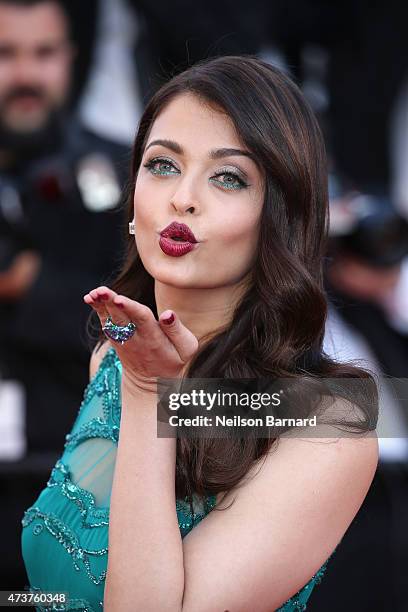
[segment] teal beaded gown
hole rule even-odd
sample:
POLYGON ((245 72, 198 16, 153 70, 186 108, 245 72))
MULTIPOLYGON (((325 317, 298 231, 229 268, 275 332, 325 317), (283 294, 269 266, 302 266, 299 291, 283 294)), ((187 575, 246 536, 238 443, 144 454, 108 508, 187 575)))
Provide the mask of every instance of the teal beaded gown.
MULTIPOLYGON (((107 566, 108 544, 109 506, 120 424, 121 406, 120 392, 121 376, 121 364, 114 349, 110 347, 101 362, 99 369, 85 390, 83 400, 71 432, 67 437, 62 455, 56 463, 44 488, 32 506, 26 510, 22 519, 22 552, 30 585, 31 592, 67 592, 70 600, 65 604, 60 602, 37 604, 36 611, 69 610, 100 612, 103 608, 104 584, 107 566)), ((215 507, 215 496, 210 496, 203 500, 194 497, 192 512, 186 499, 177 499, 175 508, 182 538, 215 507)), ((306 603, 315 585, 320 582, 331 556, 304 587, 279 608, 279 612, 306 610, 306 603)))

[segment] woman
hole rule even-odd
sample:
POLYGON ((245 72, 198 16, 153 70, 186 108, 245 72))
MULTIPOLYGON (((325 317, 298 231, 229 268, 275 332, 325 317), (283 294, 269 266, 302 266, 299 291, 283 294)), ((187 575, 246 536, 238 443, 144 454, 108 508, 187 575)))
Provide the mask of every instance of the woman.
POLYGON ((91 379, 71 434, 43 492, 23 517, 23 553, 32 590, 68 591, 71 609, 191 612, 303 610, 315 584, 320 581, 329 559, 361 505, 372 481, 378 456, 375 421, 362 401, 363 419, 354 422, 356 432, 349 436, 305 439, 290 433, 279 438, 211 439, 157 437, 157 379, 290 377, 369 379, 370 375, 360 368, 331 361, 321 350, 327 304, 322 285, 322 267, 328 221, 327 180, 324 147, 317 123, 298 88, 279 70, 252 56, 231 56, 202 61, 169 81, 151 99, 141 119, 135 143, 129 211, 130 235, 124 267, 110 288, 103 286, 91 290, 83 299, 98 315, 104 331, 91 359, 91 379))

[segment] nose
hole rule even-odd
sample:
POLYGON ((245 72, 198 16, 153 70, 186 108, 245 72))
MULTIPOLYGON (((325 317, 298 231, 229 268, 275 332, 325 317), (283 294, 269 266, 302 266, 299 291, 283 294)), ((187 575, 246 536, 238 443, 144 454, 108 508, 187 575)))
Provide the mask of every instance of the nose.
POLYGON ((176 204, 172 201, 172 205, 175 210, 181 214, 185 214, 187 212, 191 214, 193 214, 197 211, 195 206, 188 203, 182 204, 183 203, 176 204))
POLYGON ((196 214, 200 209, 197 197, 192 188, 191 183, 187 184, 186 180, 179 183, 177 190, 174 193, 170 201, 171 207, 180 214, 190 213, 191 214, 196 214))
POLYGON ((20 59, 15 63, 14 72, 15 81, 20 85, 31 85, 35 83, 37 85, 41 80, 43 69, 41 63, 34 57, 29 57, 26 56, 18 58, 20 59))

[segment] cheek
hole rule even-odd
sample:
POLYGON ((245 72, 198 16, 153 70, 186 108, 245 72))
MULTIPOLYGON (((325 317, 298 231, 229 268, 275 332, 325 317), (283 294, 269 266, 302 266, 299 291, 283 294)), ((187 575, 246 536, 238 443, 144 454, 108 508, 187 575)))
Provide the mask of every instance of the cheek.
POLYGON ((143 226, 152 223, 154 207, 154 192, 143 183, 143 180, 138 179, 135 187, 134 200, 134 212, 135 222, 138 221, 139 226, 143 226))
POLYGON ((215 271, 215 276, 227 284, 232 281, 238 281, 246 274, 253 264, 255 256, 259 233, 259 214, 248 214, 248 209, 231 217, 219 219, 219 223, 210 236, 205 251, 205 257, 206 267, 215 271))
POLYGON ((153 188, 149 187, 143 181, 138 179, 136 183, 134 195, 133 206, 135 226, 135 241, 140 254, 151 251, 152 247, 152 242, 157 240, 156 232, 164 225, 153 211, 160 211, 159 203, 154 200, 155 193, 153 188))
POLYGON ((57 59, 46 63, 41 70, 42 74, 43 86, 56 98, 64 97, 69 85, 70 78, 69 73, 69 68, 64 61, 58 60, 57 59))
POLYGON ((256 210, 252 211, 248 211, 248 206, 243 209, 234 211, 233 215, 229 214, 219 218, 214 233, 214 238, 216 234, 217 243, 224 248, 230 248, 239 249, 243 251, 253 248, 257 241, 259 230, 259 225, 260 211, 256 210))

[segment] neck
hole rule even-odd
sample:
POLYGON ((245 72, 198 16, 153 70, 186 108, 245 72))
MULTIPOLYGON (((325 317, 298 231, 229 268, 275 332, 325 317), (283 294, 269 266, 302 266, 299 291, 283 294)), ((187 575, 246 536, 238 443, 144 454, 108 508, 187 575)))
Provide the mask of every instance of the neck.
POLYGON ((158 316, 165 310, 170 309, 174 311, 183 323, 196 337, 199 341, 209 334, 213 334, 231 322, 235 309, 248 287, 247 278, 234 285, 206 289, 186 288, 179 288, 155 281, 155 297, 158 316))

